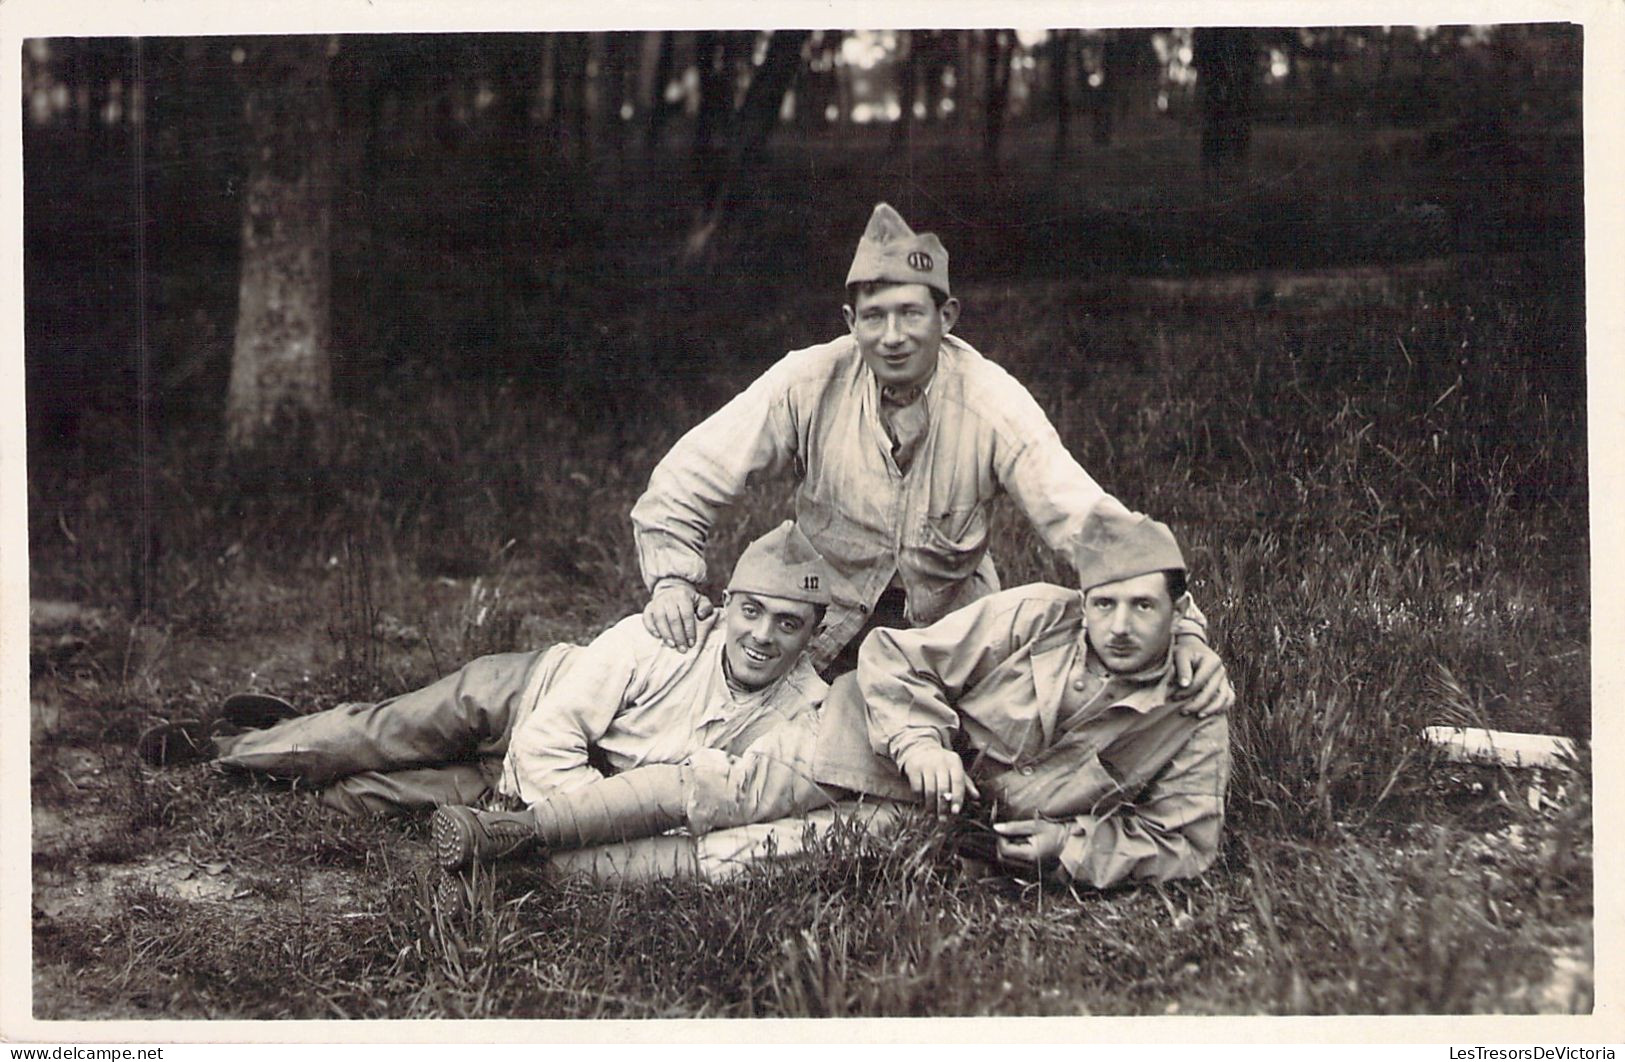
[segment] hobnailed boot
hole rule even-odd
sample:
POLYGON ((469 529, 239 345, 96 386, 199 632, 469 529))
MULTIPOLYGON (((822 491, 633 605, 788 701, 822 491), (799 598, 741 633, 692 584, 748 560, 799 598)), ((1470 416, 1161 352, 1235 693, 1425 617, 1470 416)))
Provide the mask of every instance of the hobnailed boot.
POLYGON ((241 732, 241 728, 223 720, 216 720, 211 725, 195 719, 186 719, 156 724, 143 731, 137 738, 136 751, 142 760, 153 767, 174 767, 213 760, 220 753, 213 738, 234 735, 241 732))
POLYGON ((431 819, 432 846, 438 863, 447 870, 461 870, 475 862, 491 862, 527 853, 540 846, 535 817, 529 810, 517 812, 483 811, 464 806, 445 805, 436 809, 431 819))
POLYGON ((301 714, 297 708, 287 701, 273 695, 257 693, 237 693, 226 698, 221 707, 220 718, 236 726, 247 729, 267 729, 282 721, 297 717, 301 714))

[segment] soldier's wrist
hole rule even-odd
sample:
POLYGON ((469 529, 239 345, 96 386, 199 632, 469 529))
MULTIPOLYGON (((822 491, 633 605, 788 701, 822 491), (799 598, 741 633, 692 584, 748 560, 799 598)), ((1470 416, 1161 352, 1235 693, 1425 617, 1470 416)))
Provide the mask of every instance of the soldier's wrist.
POLYGON ((698 596, 698 590, 693 584, 680 577, 668 576, 656 581, 651 592, 651 598, 656 597, 669 590, 679 588, 685 590, 692 596, 698 596))
POLYGON ((896 743, 893 749, 893 758, 899 768, 906 769, 909 763, 921 756, 933 754, 942 751, 945 747, 937 738, 934 733, 923 733, 910 736, 907 740, 896 743))

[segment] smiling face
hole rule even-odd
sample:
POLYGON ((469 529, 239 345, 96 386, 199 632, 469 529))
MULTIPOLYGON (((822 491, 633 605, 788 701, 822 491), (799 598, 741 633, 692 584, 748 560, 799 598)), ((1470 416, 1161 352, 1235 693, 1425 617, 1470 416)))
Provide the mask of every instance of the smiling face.
POLYGON ((1106 667, 1116 674, 1129 674, 1141 671, 1162 660, 1168 653, 1175 621, 1182 612, 1189 595, 1182 595, 1177 602, 1170 595, 1166 575, 1158 570, 1146 574, 1093 587, 1086 592, 1084 605, 1089 643, 1106 667))
POLYGON ((816 631, 820 609, 811 603, 740 591, 729 593, 725 607, 726 639, 724 650, 734 680, 747 688, 758 689, 782 677, 794 664, 816 631))
POLYGON ((865 363, 883 386, 914 387, 928 380, 935 367, 942 338, 953 328, 960 307, 957 301, 949 297, 939 309, 934 302, 931 289, 923 284, 895 284, 857 295, 853 305, 843 306, 843 313, 865 363))

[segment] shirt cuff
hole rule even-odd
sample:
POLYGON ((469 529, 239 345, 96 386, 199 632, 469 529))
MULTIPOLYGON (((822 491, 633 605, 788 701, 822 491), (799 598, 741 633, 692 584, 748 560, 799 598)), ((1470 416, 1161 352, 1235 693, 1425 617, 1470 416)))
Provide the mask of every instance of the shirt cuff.
POLYGON ((1174 634, 1174 638, 1176 642, 1181 638, 1189 637, 1197 639, 1205 645, 1209 645, 1205 628, 1187 619, 1181 621, 1174 634))
POLYGON ((686 579, 678 576, 663 576, 654 582, 650 594, 651 598, 666 589, 676 586, 685 587, 697 593, 697 587, 686 579))
POLYGON ((901 770, 905 761, 910 754, 922 748, 942 749, 948 747, 947 743, 936 729, 928 727, 909 727, 890 740, 890 752, 892 760, 901 770))
POLYGON ((583 764, 579 766, 560 770, 549 770, 538 777, 521 773, 516 768, 513 779, 512 792, 527 804, 535 804, 554 795, 580 788, 590 783, 603 780, 604 775, 595 768, 583 764))

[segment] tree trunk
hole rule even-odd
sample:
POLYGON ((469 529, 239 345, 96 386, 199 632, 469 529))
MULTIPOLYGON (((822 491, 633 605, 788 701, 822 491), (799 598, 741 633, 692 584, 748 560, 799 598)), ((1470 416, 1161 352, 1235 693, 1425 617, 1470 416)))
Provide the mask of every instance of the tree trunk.
POLYGON ((1256 80, 1257 48, 1254 32, 1247 27, 1198 28, 1194 35, 1193 48, 1203 120, 1201 159, 1204 170, 1215 173, 1233 168, 1245 158, 1250 136, 1253 91, 1256 80))
POLYGON ((708 196, 718 177, 716 173, 721 146, 725 142, 728 120, 733 108, 733 51, 726 32, 702 31, 696 36, 696 63, 699 75, 699 103, 694 132, 693 159, 695 171, 708 196))
POLYGON ((1009 92, 1013 38, 1013 32, 1004 30, 991 30, 988 35, 986 44, 987 62, 983 155, 985 164, 989 170, 997 170, 999 166, 999 153, 1009 92))
POLYGON ((803 47, 810 31, 774 31, 762 63, 755 71, 735 122, 736 133, 731 158, 735 170, 758 160, 772 131, 778 122, 785 97, 794 84, 801 68, 803 47))
POLYGON ((916 53, 925 108, 925 118, 928 123, 942 118, 942 102, 944 94, 943 71, 953 65, 957 35, 949 31, 937 30, 913 31, 911 45, 916 53))
POLYGON ((588 157, 588 116, 586 100, 586 83, 590 42, 586 33, 566 32, 557 34, 553 67, 553 130, 559 158, 582 162, 588 157))
POLYGON ((953 31, 955 43, 953 66, 954 78, 952 117, 956 121, 968 125, 973 121, 978 99, 977 80, 978 57, 982 51, 979 45, 984 31, 976 30, 953 31))
POLYGON ((1160 89, 1162 66, 1153 44, 1154 31, 1146 29, 1122 29, 1109 32, 1102 50, 1102 95, 1099 99, 1102 110, 1096 113, 1095 141, 1103 145, 1109 143, 1126 120, 1131 126, 1157 114, 1157 101, 1160 89))
POLYGON ((330 331, 330 249, 334 113, 328 77, 328 39, 286 36, 244 42, 245 107, 250 157, 243 217, 238 316, 226 408, 227 450, 239 455, 270 452, 273 445, 283 455, 321 458, 331 403, 330 331))
POLYGON ((642 34, 628 31, 614 31, 602 34, 597 65, 599 92, 597 141, 604 142, 619 156, 623 155, 629 145, 631 131, 635 128, 631 121, 645 100, 637 92, 642 52, 642 34))
POLYGON ((494 142, 489 150, 493 156, 528 159, 533 155, 534 125, 532 117, 538 92, 541 67, 539 39, 525 34, 491 34, 488 53, 493 62, 489 70, 497 96, 494 118, 494 142))
POLYGON ((647 119, 645 127, 645 138, 650 150, 659 151, 663 130, 674 108, 666 98, 666 93, 673 76, 675 44, 675 31, 663 31, 658 33, 658 50, 651 77, 651 83, 643 94, 647 108, 647 119))
POLYGON ((725 164, 691 230, 685 251, 690 258, 701 254, 724 217, 734 192, 761 162, 767 140, 778 121, 785 96, 791 89, 802 66, 802 49, 810 31, 774 31, 763 61, 756 69, 738 113, 732 122, 733 136, 725 164))
POLYGON ((1053 150, 1053 158, 1057 163, 1065 159, 1068 147, 1070 119, 1069 60, 1075 30, 1055 30, 1050 39, 1051 49, 1051 69, 1053 100, 1056 116, 1056 132, 1053 150))
POLYGON ((899 113, 893 127, 891 142, 893 149, 899 149, 906 145, 914 120, 914 109, 917 96, 920 71, 920 50, 914 47, 914 34, 907 30, 898 32, 898 47, 896 52, 898 89, 899 113))
POLYGON ((843 35, 840 31, 822 30, 811 47, 807 65, 796 85, 796 104, 794 122, 797 129, 805 131, 823 131, 830 125, 828 110, 836 98, 835 80, 836 76, 835 56, 843 35))

